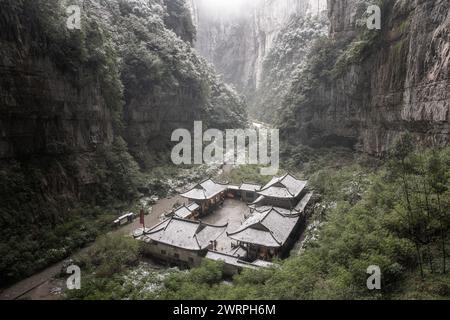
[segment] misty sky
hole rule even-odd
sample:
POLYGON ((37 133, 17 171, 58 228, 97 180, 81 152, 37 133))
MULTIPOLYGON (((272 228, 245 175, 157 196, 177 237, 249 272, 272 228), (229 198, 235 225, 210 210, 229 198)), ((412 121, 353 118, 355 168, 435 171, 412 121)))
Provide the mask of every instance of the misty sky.
POLYGON ((245 10, 257 5, 261 0, 194 0, 194 2, 205 10, 213 14, 226 15, 235 15, 241 13, 245 10))

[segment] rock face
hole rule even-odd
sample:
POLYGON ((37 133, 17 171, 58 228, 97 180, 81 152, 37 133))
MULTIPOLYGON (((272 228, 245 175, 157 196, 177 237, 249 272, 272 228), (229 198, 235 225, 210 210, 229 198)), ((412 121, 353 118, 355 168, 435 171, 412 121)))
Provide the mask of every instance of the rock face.
POLYGON ((327 35, 328 29, 328 21, 326 12, 322 12, 322 14, 317 16, 306 16, 297 14, 293 14, 287 23, 278 33, 274 41, 274 45, 266 55, 262 65, 262 77, 254 94, 248 98, 249 111, 250 115, 259 120, 270 124, 282 110, 283 102, 285 97, 289 91, 292 81, 297 73, 299 68, 304 64, 307 56, 316 40, 327 35))
POLYGON ((195 27, 193 23, 193 19, 190 4, 184 0, 164 0, 164 4, 166 7, 167 14, 165 15, 164 20, 166 27, 172 30, 183 40, 189 42, 192 46, 196 36, 196 32, 195 27))
MULTIPOLYGON (((166 139, 175 128, 191 126, 194 120, 209 120, 210 115, 217 113, 213 102, 220 93, 228 90, 211 69, 194 53, 189 44, 196 36, 188 8, 184 0, 142 2, 130 0, 120 7, 116 1, 106 6, 97 1, 87 1, 83 8, 92 15, 96 15, 112 32, 118 56, 125 61, 121 76, 124 85, 125 95, 124 119, 126 126, 125 134, 131 147, 139 145, 138 153, 161 145, 160 141, 162 137, 166 139), (155 27, 145 35, 139 34, 128 25, 134 20, 134 27, 148 28, 147 22, 155 27), (173 30, 181 39, 172 34, 169 29, 173 30), (141 19, 145 17, 149 20, 144 24, 141 19), (211 92, 209 97, 205 92, 205 88, 211 92), (148 39, 151 35, 156 39, 148 39)), ((53 39, 34 37, 31 25, 23 21, 16 21, 22 25, 16 31, 8 20, 14 14, 5 9, 3 25, 6 31, 0 34, 0 69, 2 75, 0 79, 0 159, 28 156, 36 154, 55 155, 70 152, 86 155, 95 151, 98 146, 110 146, 113 139, 113 113, 105 100, 99 81, 88 66, 77 60, 69 63, 75 63, 76 72, 68 74, 66 66, 60 66, 43 43, 53 39), (39 48, 31 47, 37 44, 39 48)), ((241 100, 231 91, 227 91, 232 103, 231 115, 239 118, 237 125, 245 125, 245 112, 241 100)), ((237 118, 221 120, 236 123, 237 118)), ((62 44, 52 43, 57 46, 62 44)))
POLYGON ((204 121, 204 127, 227 128, 246 126, 246 108, 240 96, 220 79, 213 68, 193 49, 191 43, 195 37, 191 16, 185 0, 85 0, 77 2, 82 10, 81 30, 68 30, 65 0, 1 0, 0 25, 0 227, 3 231, 0 235, 0 287, 8 281, 16 280, 65 257, 71 250, 91 241, 98 231, 94 225, 103 213, 115 214, 136 199, 140 179, 138 162, 144 170, 155 165, 155 153, 167 157, 172 130, 180 128, 191 128, 196 120, 204 121), (63 231, 62 237, 55 237, 55 233, 63 231), (75 238, 74 233, 83 233, 75 238))
POLYGON ((27 54, 29 48, 23 49, 19 52, 17 47, 9 45, 5 46, 2 41, 0 66, 2 73, 0 80, 0 103, 1 107, 0 126, 1 130, 0 141, 0 158, 20 157, 39 153, 49 155, 57 155, 70 150, 77 153, 86 153, 94 151, 97 145, 108 145, 112 143, 113 136, 111 111, 107 107, 99 89, 99 83, 82 84, 87 77, 90 71, 81 69, 78 74, 80 81, 76 84, 69 82, 66 76, 46 57, 38 57, 27 54))
POLYGON ((212 63, 223 76, 226 81, 232 84, 248 97, 252 96, 263 78, 263 63, 267 55, 274 46, 278 34, 289 22, 294 13, 300 17, 314 16, 326 9, 326 0, 281 0, 275 1, 269 0, 225 1, 220 6, 217 1, 211 2, 207 0, 190 0, 197 26, 197 40, 195 46, 198 51, 212 63))
MULTIPOLYGON (((20 1, 14 7, 10 1, 3 4, 1 20, 0 49, 0 161, 40 159, 52 159, 56 162, 44 160, 49 168, 49 175, 39 182, 44 193, 71 194, 71 198, 78 198, 81 187, 97 182, 88 165, 93 162, 99 148, 107 148, 111 146, 114 138, 113 121, 114 110, 105 99, 101 82, 94 74, 94 68, 81 61, 75 52, 59 52, 54 46, 61 45, 64 37, 71 38, 71 35, 62 36, 57 33, 58 25, 46 28, 44 18, 36 15, 37 4, 24 4, 20 1), (59 160, 67 156, 71 158, 71 166, 77 174, 69 174, 59 160), (20 14, 21 6, 27 6, 27 18, 20 14)), ((49 6, 56 4, 49 2, 49 6)))
POLYGON ((330 40, 308 62, 323 65, 327 74, 305 70, 300 74, 287 99, 286 108, 294 111, 286 113, 284 119, 291 117, 296 120, 284 125, 284 135, 293 142, 315 145, 334 144, 351 146, 373 155, 383 155, 398 137, 408 130, 419 143, 426 146, 437 146, 448 145, 450 141, 450 4, 447 0, 427 1, 385 1, 382 10, 382 30, 367 30, 364 24, 359 27, 358 22, 368 5, 365 1, 349 0, 340 1, 328 0, 330 26, 330 40), (305 80, 309 75, 314 81, 314 88, 304 89, 305 80))
POLYGON ((244 103, 238 94, 226 86, 216 74, 215 70, 204 61, 190 45, 195 37, 195 30, 189 8, 185 0, 152 0, 147 2, 137 1, 129 1, 132 5, 125 8, 121 6, 115 9, 111 8, 103 17, 107 17, 105 23, 115 28, 114 33, 121 35, 128 34, 127 38, 117 37, 115 43, 124 62, 121 78, 124 85, 125 104, 124 109, 125 136, 131 152, 142 166, 147 168, 152 167, 155 153, 167 150, 171 143, 171 135, 174 130, 181 128, 192 129, 195 121, 203 121, 208 126, 220 129, 242 127, 246 125, 246 109, 244 103), (129 34, 130 22, 138 29, 147 30, 144 34, 136 33, 129 34), (116 16, 120 11, 120 18, 116 16))

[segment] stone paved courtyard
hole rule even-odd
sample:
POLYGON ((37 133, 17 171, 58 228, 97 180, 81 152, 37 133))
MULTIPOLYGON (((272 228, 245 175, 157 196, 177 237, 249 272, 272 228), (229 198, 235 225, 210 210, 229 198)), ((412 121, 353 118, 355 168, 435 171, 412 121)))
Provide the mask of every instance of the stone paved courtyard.
MULTIPOLYGON (((239 228, 245 220, 245 217, 248 217, 250 213, 250 210, 246 203, 236 200, 230 199, 226 199, 222 207, 217 210, 206 217, 202 218, 202 221, 209 224, 218 225, 223 225, 227 223, 229 224, 226 232, 232 232, 239 228)), ((217 240, 217 251, 228 253, 232 250, 231 244, 232 240, 228 238, 225 231, 217 240)))

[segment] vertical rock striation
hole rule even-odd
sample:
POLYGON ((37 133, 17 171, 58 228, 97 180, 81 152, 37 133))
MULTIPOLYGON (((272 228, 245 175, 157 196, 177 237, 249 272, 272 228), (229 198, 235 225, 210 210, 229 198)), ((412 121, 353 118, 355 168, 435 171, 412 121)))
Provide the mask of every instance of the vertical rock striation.
POLYGON ((17 279, 68 255, 70 251, 91 240, 99 231, 94 223, 99 221, 101 212, 116 213, 136 200, 140 174, 137 162, 145 169, 155 166, 156 153, 167 158, 172 130, 180 128, 190 128, 197 119, 203 121, 206 127, 229 128, 246 126, 246 107, 240 96, 220 79, 213 68, 191 47, 195 32, 186 0, 71 0, 82 8, 81 30, 68 30, 67 25, 67 2, 62 0, 0 0, 0 226, 2 230, 0 252, 0 284, 17 279))
POLYGON ((405 132, 410 132, 419 144, 427 146, 442 146, 450 143, 450 4, 447 0, 427 1, 382 1, 382 30, 367 31, 364 20, 360 23, 369 2, 360 0, 346 0, 342 1, 328 0, 330 26, 330 39, 318 46, 308 62, 310 66, 301 72, 287 97, 285 106, 286 114, 282 119, 284 135, 294 143, 317 145, 331 144, 348 145, 373 155, 383 155, 398 137, 405 132), (308 78, 315 85, 311 88, 304 89, 308 78), (322 65, 320 70, 315 68, 322 65))

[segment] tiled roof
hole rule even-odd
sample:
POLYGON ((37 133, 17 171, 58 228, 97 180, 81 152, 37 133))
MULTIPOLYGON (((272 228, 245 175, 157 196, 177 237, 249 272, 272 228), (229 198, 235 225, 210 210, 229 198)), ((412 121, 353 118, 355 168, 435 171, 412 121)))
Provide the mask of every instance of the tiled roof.
POLYGON ((258 197, 252 204, 252 205, 256 205, 261 202, 265 199, 265 197, 261 195, 261 196, 258 197))
POLYGON ((302 213, 305 209, 306 207, 309 203, 313 195, 313 193, 311 192, 304 196, 303 199, 302 198, 294 209, 296 211, 302 213))
POLYGON ((192 214, 195 210, 199 209, 199 205, 195 203, 192 203, 188 205, 184 205, 178 208, 173 211, 173 215, 177 217, 185 219, 192 215, 192 214))
POLYGON ((192 210, 189 210, 186 206, 182 206, 175 210, 174 211, 174 215, 180 218, 186 218, 192 215, 192 210))
POLYGON ((261 189, 261 186, 256 184, 245 183, 241 184, 240 189, 241 190, 245 191, 249 191, 253 192, 258 191, 261 189))
POLYGON ((226 185, 219 184, 209 179, 202 182, 190 190, 185 193, 181 194, 181 196, 189 199, 200 200, 205 200, 210 199, 227 189, 226 185))
POLYGON ((299 216, 291 214, 287 215, 281 213, 273 208, 263 212, 257 212, 243 223, 239 229, 231 233, 227 233, 230 238, 238 241, 260 245, 268 247, 275 248, 283 246, 299 220, 299 216))
POLYGON ((259 191, 258 194, 265 196, 279 198, 284 198, 289 199, 297 197, 304 189, 306 187, 307 181, 303 181, 296 178, 290 174, 286 174, 284 177, 274 178, 259 191))
POLYGON ((277 198, 288 198, 286 199, 294 198, 295 196, 289 192, 287 188, 282 187, 278 187, 272 186, 265 190, 258 192, 260 195, 272 197, 277 198))
POLYGON ((141 238, 142 240, 147 242, 154 241, 180 248, 193 251, 204 250, 226 230, 227 225, 221 226, 215 226, 194 221, 186 220, 174 217, 164 221, 148 231, 141 238))
POLYGON ((256 205, 253 209, 258 212, 265 212, 271 209, 274 209, 280 213, 285 215, 296 214, 298 213, 294 211, 294 212, 288 209, 272 206, 263 206, 257 207, 256 205))
POLYGON ((187 206, 187 207, 190 211, 194 211, 199 209, 201 207, 196 203, 192 203, 187 206))

